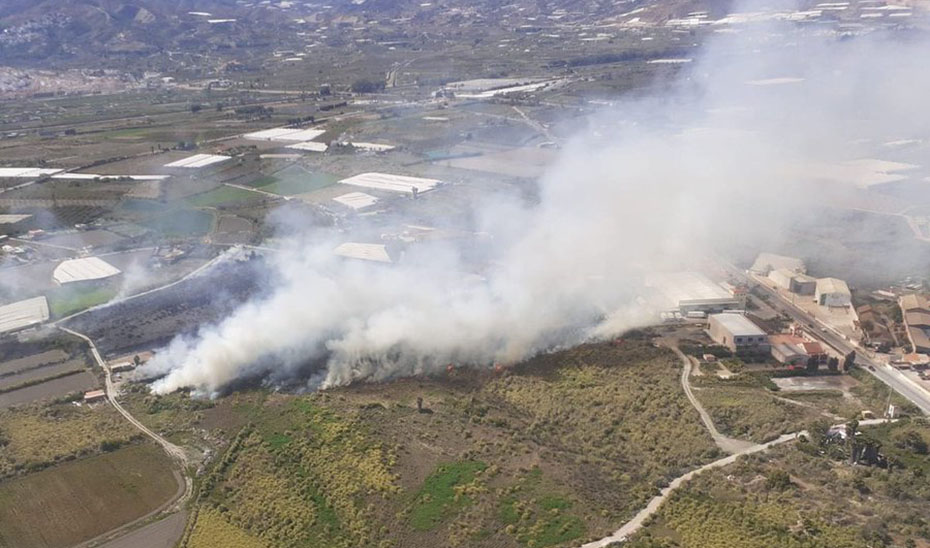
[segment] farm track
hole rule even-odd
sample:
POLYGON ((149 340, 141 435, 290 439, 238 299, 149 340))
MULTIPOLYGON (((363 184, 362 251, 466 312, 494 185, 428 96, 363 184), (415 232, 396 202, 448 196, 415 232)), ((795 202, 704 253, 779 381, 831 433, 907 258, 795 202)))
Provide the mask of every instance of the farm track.
MULTIPOLYGON (((646 507, 641 510, 631 519, 609 536, 584 544, 580 548, 605 548, 613 544, 622 544, 643 527, 648 519, 658 512, 664 502, 670 497, 673 492, 698 475, 706 471, 732 464, 742 456, 764 451, 772 447, 798 439, 802 435, 808 434, 803 430, 798 432, 785 434, 771 441, 761 444, 751 444, 728 456, 701 466, 674 479, 655 496, 649 502, 646 507)), ((691 392, 689 381, 691 362, 676 346, 672 348, 683 362, 682 385, 689 400, 701 415, 702 420, 717 442, 717 435, 727 440, 732 438, 726 438, 716 430, 709 416, 691 392)), ((860 427, 884 423, 889 419, 873 419, 859 422, 860 427)), ((731 440, 746 444, 739 440, 731 440)))

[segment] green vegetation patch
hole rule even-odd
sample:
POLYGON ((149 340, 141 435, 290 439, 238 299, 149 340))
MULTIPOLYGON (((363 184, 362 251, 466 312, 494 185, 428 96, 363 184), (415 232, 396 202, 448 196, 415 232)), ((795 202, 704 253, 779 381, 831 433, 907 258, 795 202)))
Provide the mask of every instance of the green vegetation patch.
POLYGON ((701 390, 696 395, 713 419, 716 426, 723 433, 729 436, 759 442, 769 441, 785 433, 801 430, 806 422, 821 415, 819 410, 781 400, 768 393, 751 389, 719 386, 714 388, 701 390))
POLYGON ((57 319, 110 301, 119 293, 119 289, 113 284, 107 284, 94 287, 64 287, 56 288, 48 292, 46 296, 48 301, 51 315, 57 319))
POLYGON ((270 181, 261 185, 253 184, 264 191, 285 196, 307 193, 322 189, 335 184, 339 178, 333 175, 322 172, 310 172, 300 169, 289 168, 271 177, 260 179, 260 181, 270 181))
POLYGON ((210 231, 214 216, 204 211, 193 209, 178 208, 164 213, 139 223, 158 232, 167 237, 188 237, 203 236, 210 231))
POLYGON ((924 421, 903 421, 893 424, 863 428, 861 438, 872 440, 887 459, 887 466, 851 465, 844 453, 849 444, 842 440, 830 442, 840 451, 824 451, 812 441, 803 441, 741 459, 736 464, 702 474, 673 494, 653 520, 626 545, 630 548, 689 547, 724 548, 753 548, 763 546, 785 546, 803 548, 847 547, 851 548, 924 546, 930 543, 930 518, 925 509, 930 500, 930 484, 925 478, 930 472, 930 457, 927 445, 930 441, 930 426, 924 421))
POLYGON ((0 478, 29 471, 38 470, 59 462, 96 453, 104 443, 115 444, 126 443, 140 435, 118 412, 109 405, 99 406, 92 409, 86 406, 77 407, 69 403, 35 405, 0 411, 0 478))
POLYGON ((71 546, 96 536, 142 516, 167 502, 177 491, 178 485, 171 468, 171 462, 159 447, 151 444, 142 444, 121 449, 102 455, 67 463, 21 478, 10 480, 0 484, 0 545, 21 547, 32 546, 71 546))
POLYGON ((223 518, 221 513, 211 508, 206 508, 199 511, 196 523, 186 546, 188 548, 212 548, 220 546, 227 548, 265 548, 270 545, 253 536, 244 530, 228 522, 223 518))
POLYGON ((451 463, 441 464, 425 481, 423 486, 416 495, 411 514, 411 524, 415 529, 423 531, 432 529, 453 515, 462 508, 472 503, 472 499, 468 495, 469 490, 475 486, 476 475, 485 470, 488 465, 479 461, 460 461, 451 463))
POLYGON ((390 449, 372 437, 365 426, 350 418, 336 415, 314 404, 310 398, 269 397, 262 405, 243 406, 240 411, 249 415, 250 425, 241 431, 227 453, 203 484, 202 508, 218 512, 224 521, 269 545, 278 546, 319 546, 350 547, 371 545, 376 537, 371 518, 371 504, 399 492, 394 475, 391 471, 395 457, 390 449))
POLYGON ((542 481, 540 468, 535 468, 508 491, 512 494, 502 500, 499 509, 499 518, 506 526, 503 531, 515 538, 523 546, 542 547, 565 543, 579 538, 585 534, 586 528, 583 520, 578 516, 571 513, 573 502, 564 496, 552 493, 553 487, 546 482, 542 481))
POLYGON ((223 205, 258 200, 262 198, 260 194, 243 189, 224 185, 209 191, 186 198, 185 201, 190 205, 196 207, 214 207, 223 205))

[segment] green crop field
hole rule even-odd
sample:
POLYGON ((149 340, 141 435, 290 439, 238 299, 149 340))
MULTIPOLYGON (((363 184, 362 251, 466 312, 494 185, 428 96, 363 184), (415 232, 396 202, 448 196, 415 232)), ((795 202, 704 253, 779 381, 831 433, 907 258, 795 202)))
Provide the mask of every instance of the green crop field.
POLYGON ((60 318, 91 307, 108 302, 118 294, 119 289, 112 285, 109 284, 97 287, 75 289, 69 288, 57 288, 51 291, 47 295, 50 311, 53 317, 60 318))
POLYGON ((338 177, 327 173, 317 172, 309 172, 301 170, 285 170, 273 176, 260 179, 262 183, 259 188, 264 191, 287 196, 312 192, 333 185, 338 181, 338 177))
POLYGON ((227 204, 231 204, 252 201, 256 201, 262 199, 262 195, 239 188, 226 186, 222 186, 212 190, 186 198, 186 202, 192 206, 197 207, 213 207, 227 204))

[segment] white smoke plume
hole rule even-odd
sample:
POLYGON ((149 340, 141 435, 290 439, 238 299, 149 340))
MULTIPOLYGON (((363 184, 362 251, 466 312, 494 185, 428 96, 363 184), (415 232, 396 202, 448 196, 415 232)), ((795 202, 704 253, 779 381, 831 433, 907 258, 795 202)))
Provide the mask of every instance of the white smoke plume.
MULTIPOLYGON (((331 252, 341 241, 328 232, 305 231, 272 259, 278 282, 269 296, 245 304, 222 322, 202 329, 196 338, 177 338, 146 367, 149 372, 166 374, 152 386, 160 394, 187 387, 204 394, 215 393, 241 376, 263 374, 283 378, 309 363, 318 363, 318 374, 307 382, 313 388, 441 370, 448 363, 481 365, 518 360, 545 350, 615 333, 656 321, 656 308, 640 298, 644 277, 654 271, 697 268, 715 254, 746 246, 758 248, 783 239, 786 226, 812 214, 810 207, 830 199, 832 186, 821 182, 822 166, 863 156, 871 145, 893 138, 913 138, 927 127, 930 86, 926 41, 875 35, 844 40, 832 35, 811 36, 788 25, 754 29, 713 39, 676 83, 646 99, 629 100, 590 119, 589 127, 563 148, 558 161, 539 182, 539 198, 529 203, 505 196, 489 196, 474 205, 475 231, 490 234, 492 262, 479 269, 465 259, 457 246, 436 244, 392 266, 340 260, 331 252)), ((434 192, 456 192, 455 185, 434 192)))

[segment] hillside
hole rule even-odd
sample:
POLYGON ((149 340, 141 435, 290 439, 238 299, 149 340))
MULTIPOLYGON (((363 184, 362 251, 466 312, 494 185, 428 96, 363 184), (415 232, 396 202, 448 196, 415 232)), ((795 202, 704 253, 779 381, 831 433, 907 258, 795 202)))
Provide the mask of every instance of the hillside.
POLYGON ((201 540, 219 534, 264 546, 324 545, 329 546, 569 546, 580 540, 602 536, 634 514, 663 485, 682 472, 719 455, 678 385, 678 364, 673 354, 645 342, 627 341, 621 345, 597 344, 539 357, 510 372, 495 375, 456 370, 438 379, 411 379, 376 385, 361 385, 303 396, 248 391, 227 396, 194 416, 169 404, 186 405, 182 396, 159 398, 137 394, 129 407, 148 422, 180 431, 203 428, 230 441, 201 483, 197 517, 186 546, 207 546, 201 540), (189 427, 178 417, 193 417, 189 427), (418 411, 417 398, 423 398, 423 409, 418 411))

